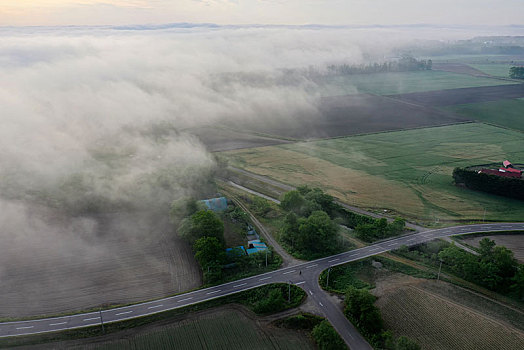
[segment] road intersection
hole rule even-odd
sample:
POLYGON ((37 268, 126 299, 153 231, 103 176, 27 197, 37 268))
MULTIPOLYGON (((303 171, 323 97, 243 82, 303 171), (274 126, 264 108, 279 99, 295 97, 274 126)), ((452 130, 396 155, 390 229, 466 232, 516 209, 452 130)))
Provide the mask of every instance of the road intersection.
POLYGON ((321 290, 318 284, 318 278, 321 272, 327 268, 358 260, 396 249, 404 245, 412 246, 439 238, 472 233, 484 233, 506 231, 524 231, 524 223, 495 223, 458 226, 429 230, 382 241, 368 246, 312 261, 307 262, 216 286, 157 300, 111 309, 60 317, 0 323, 0 337, 5 337, 44 333, 101 325, 103 323, 117 322, 179 308, 232 294, 273 283, 290 283, 301 286, 317 304, 322 312, 352 349, 369 349, 370 347, 344 316, 341 310, 332 303, 326 300, 327 294, 321 290))

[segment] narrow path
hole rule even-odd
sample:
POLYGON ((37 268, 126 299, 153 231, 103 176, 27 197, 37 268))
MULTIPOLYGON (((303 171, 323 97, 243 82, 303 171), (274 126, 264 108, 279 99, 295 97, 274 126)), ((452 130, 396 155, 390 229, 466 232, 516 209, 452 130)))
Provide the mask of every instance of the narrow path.
POLYGON ((257 228, 264 238, 282 258, 283 262, 282 267, 297 265, 304 262, 297 259, 290 255, 286 250, 282 248, 279 244, 273 237, 259 220, 252 214, 248 208, 235 197, 231 195, 231 198, 242 210, 246 212, 253 223, 257 228))

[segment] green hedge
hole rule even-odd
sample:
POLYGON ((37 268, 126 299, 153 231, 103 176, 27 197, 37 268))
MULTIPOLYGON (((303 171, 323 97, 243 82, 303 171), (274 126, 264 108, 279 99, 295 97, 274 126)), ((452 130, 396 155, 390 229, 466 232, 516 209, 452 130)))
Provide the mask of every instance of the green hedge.
POLYGON ((518 199, 524 199, 524 181, 516 178, 509 178, 493 175, 481 173, 463 168, 455 168, 453 172, 453 177, 456 184, 463 184, 470 189, 518 199))

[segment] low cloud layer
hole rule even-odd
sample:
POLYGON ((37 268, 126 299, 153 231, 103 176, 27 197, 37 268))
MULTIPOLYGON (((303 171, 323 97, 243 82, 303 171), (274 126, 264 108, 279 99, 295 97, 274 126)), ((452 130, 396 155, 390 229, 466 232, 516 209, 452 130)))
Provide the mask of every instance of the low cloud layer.
MULTIPOLYGON (((320 117, 317 108, 318 90, 311 73, 323 71, 327 65, 340 63, 357 64, 382 60, 408 41, 410 35, 379 30, 370 33, 352 29, 318 28, 196 27, 159 30, 126 30, 111 28, 0 28, 0 122, 0 262, 1 294, 31 290, 28 280, 19 281, 19 267, 39 263, 23 256, 39 250, 54 258, 49 264, 69 264, 72 251, 83 265, 109 255, 126 260, 125 254, 108 248, 104 236, 138 251, 144 238, 163 237, 172 230, 164 219, 165 225, 148 231, 146 224, 138 225, 104 215, 133 212, 149 218, 140 222, 160 222, 150 217, 166 217, 170 202, 183 196, 209 191, 208 180, 216 166, 213 157, 199 139, 191 134, 191 128, 250 120, 278 123, 320 117), (98 227, 108 221, 103 230, 98 227)), ((104 302, 94 296, 83 300, 85 306, 104 302)), ((185 286, 178 281, 178 289, 194 287, 197 280, 185 286)), ((198 272, 193 271, 191 276, 182 274, 180 278, 198 278, 198 272)), ((36 278, 34 288, 41 288, 43 281, 36 278)), ((63 310, 73 306, 66 303, 56 308, 63 310)), ((74 286, 64 289, 74 297, 74 286)), ((156 270, 161 263, 156 261, 149 265, 156 270)), ((54 285, 46 280, 45 288, 54 285)))

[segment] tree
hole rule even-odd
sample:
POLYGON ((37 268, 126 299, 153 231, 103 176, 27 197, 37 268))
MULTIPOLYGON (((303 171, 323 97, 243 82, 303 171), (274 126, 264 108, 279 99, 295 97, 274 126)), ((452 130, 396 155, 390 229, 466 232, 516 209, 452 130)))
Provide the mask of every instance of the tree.
POLYGON ((316 203, 306 200, 299 191, 295 190, 293 191, 285 192, 281 200, 281 206, 284 210, 293 212, 299 216, 308 216, 312 211, 320 209, 320 206, 316 203))
POLYGON ((255 214, 260 215, 264 217, 271 211, 271 207, 268 202, 268 201, 259 197, 255 197, 253 200, 253 210, 255 214))
POLYGON ((311 334, 320 350, 334 350, 345 349, 347 348, 345 344, 339 335, 329 323, 325 320, 324 320, 314 327, 311 334))
POLYGON ((358 289, 350 285, 346 293, 344 313, 351 318, 354 319, 363 330, 370 335, 379 333, 383 327, 383 321, 381 317, 379 309, 374 304, 376 298, 368 291, 364 289, 358 289))
POLYGON ((404 336, 401 336, 397 339, 396 350, 420 350, 421 346, 413 340, 404 336))
POLYGON ((524 79, 524 66, 520 67, 513 66, 515 67, 511 67, 509 71, 509 76, 514 79, 524 79))
POLYGON ((188 219, 183 220, 179 228, 179 234, 191 244, 192 244, 201 237, 216 237, 220 242, 224 242, 224 226, 222 220, 213 212, 209 210, 200 210, 195 213, 188 219))
POLYGON ((295 248, 307 254, 329 253, 336 250, 337 234, 338 229, 325 212, 321 211, 315 211, 306 219, 301 219, 299 222, 298 236, 295 243, 295 248))
POLYGON ((224 245, 217 238, 213 237, 202 237, 197 240, 193 246, 195 253, 195 258, 199 263, 203 269, 215 264, 220 266, 224 264, 226 260, 226 255, 224 249, 224 245))

